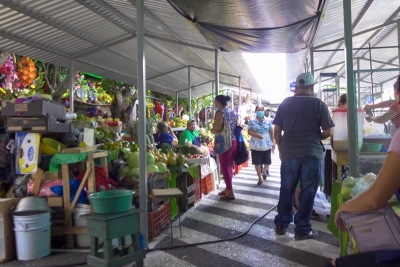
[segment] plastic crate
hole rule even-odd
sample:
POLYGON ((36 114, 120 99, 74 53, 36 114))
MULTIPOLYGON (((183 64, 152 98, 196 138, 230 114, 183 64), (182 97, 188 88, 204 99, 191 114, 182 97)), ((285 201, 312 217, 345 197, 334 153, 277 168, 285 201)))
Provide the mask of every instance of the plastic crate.
POLYGON ((163 227, 165 227, 170 221, 171 216, 170 213, 170 204, 171 203, 167 202, 155 211, 148 214, 149 232, 149 238, 153 238, 159 234, 163 227))
POLYGON ((201 179, 192 179, 194 180, 194 184, 196 185, 194 192, 195 198, 195 203, 199 202, 201 200, 202 196, 201 179))
POLYGON ((213 189, 212 177, 212 173, 209 174, 201 180, 201 189, 203 194, 206 195, 210 193, 213 189))

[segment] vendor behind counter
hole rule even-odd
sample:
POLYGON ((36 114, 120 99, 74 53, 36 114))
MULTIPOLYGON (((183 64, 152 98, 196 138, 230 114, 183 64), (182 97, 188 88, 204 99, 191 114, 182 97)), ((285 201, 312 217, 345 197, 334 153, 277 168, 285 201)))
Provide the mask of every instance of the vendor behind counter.
POLYGON ((201 146, 201 142, 199 134, 197 130, 196 129, 196 123, 194 120, 190 120, 187 124, 187 129, 186 129, 181 133, 179 141, 179 145, 184 146, 185 146, 187 142, 197 147, 199 147, 201 146))

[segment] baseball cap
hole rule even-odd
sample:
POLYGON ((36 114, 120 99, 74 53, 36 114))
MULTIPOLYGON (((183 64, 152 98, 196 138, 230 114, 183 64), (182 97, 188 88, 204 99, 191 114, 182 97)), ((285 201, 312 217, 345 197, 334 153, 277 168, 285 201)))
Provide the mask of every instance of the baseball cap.
POLYGON ((308 73, 303 73, 299 75, 296 80, 296 86, 301 87, 308 87, 314 85, 314 78, 312 74, 308 73))

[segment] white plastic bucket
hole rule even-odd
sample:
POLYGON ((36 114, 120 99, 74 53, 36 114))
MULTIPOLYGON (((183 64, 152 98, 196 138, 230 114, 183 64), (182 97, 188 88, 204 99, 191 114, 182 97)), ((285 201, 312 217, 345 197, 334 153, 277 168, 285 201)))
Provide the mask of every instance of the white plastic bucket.
MULTIPOLYGON (((74 226, 87 226, 87 220, 82 218, 79 216, 90 213, 90 205, 78 204, 75 208, 73 212, 74 224, 74 226)), ((91 239, 89 235, 87 234, 76 234, 75 236, 74 234, 75 243, 77 247, 90 247, 91 245, 91 239)))
POLYGON ((14 222, 14 229, 16 240, 17 256, 18 260, 31 260, 44 257, 49 255, 51 250, 50 212, 26 212, 22 214, 13 214, 14 222))

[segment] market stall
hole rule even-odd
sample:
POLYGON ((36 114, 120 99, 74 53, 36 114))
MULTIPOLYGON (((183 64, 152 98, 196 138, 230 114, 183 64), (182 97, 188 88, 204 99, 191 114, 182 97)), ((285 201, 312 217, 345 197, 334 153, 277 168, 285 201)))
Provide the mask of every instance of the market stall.
MULTIPOLYGON (((107 220, 109 212, 122 214, 114 220, 131 220, 137 223, 138 213, 129 210, 140 207, 140 158, 145 156, 147 160, 147 172, 149 236, 154 237, 180 212, 188 210, 205 195, 214 190, 217 184, 217 165, 210 152, 213 137, 209 132, 209 127, 199 129, 202 145, 198 147, 182 145, 172 147, 165 143, 158 144, 154 142, 156 124, 163 121, 164 106, 158 98, 148 96, 146 103, 147 133, 146 140, 139 140, 138 102, 134 101, 135 89, 130 86, 83 73, 78 74, 74 79, 74 87, 61 95, 59 101, 54 101, 46 88, 48 84, 48 78, 41 71, 37 61, 27 58, 21 58, 11 55, 1 68, 4 81, 8 83, 1 90, 2 105, 1 116, 4 122, 4 131, 1 152, 4 157, 1 168, 5 175, 0 188, 2 196, 7 198, 3 204, 2 212, 8 212, 12 208, 8 204, 17 205, 20 198, 34 202, 40 201, 41 205, 29 206, 26 211, 27 218, 46 213, 48 224, 42 229, 49 234, 45 236, 40 232, 36 233, 36 239, 24 240, 24 246, 11 226, 16 220, 16 216, 3 216, 4 227, 0 227, 8 241, 0 240, 0 245, 6 244, 5 254, 0 256, 0 261, 12 259, 16 254, 18 259, 28 260, 48 256, 53 241, 62 242, 67 248, 97 246, 90 241, 97 232, 89 227, 86 220, 107 220), (184 196, 164 199, 153 198, 152 191, 166 188, 178 188, 184 196), (26 245, 32 245, 42 237, 43 246, 37 246, 42 251, 28 255, 23 253, 26 245), (118 108, 118 89, 128 96, 122 101, 122 108, 118 108), (75 97, 74 112, 69 112, 71 94, 75 97), (146 151, 139 151, 139 142, 145 142, 146 151), (19 70, 18 78, 14 72, 14 67, 19 70), (119 204, 112 205, 103 201, 119 204)), ((170 118, 169 125, 174 127, 176 133, 186 128, 188 116, 170 118)), ((113 246, 121 245, 115 236, 108 241, 113 246)), ((143 256, 136 253, 126 258, 138 260, 143 256)), ((138 228, 135 229, 125 235, 138 235, 138 228)), ((104 236, 111 237, 112 233, 107 232, 104 236)))

